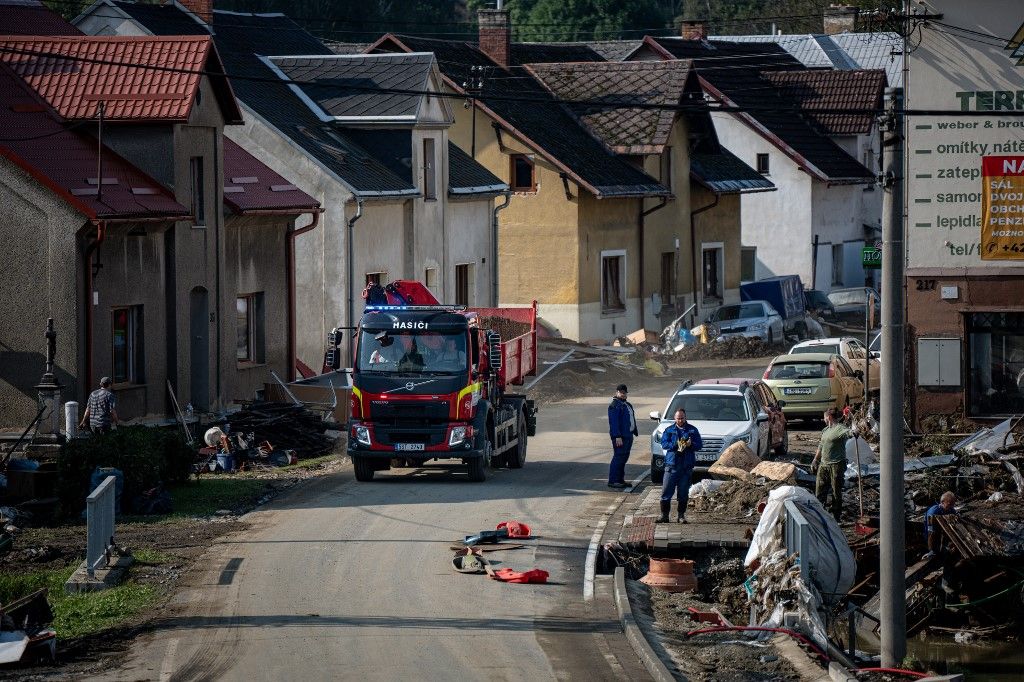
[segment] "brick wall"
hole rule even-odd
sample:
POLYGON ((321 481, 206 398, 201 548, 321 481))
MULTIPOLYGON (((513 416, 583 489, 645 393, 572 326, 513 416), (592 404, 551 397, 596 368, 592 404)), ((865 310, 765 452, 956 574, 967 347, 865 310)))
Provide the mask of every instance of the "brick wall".
POLYGON ((501 66, 509 66, 510 46, 510 29, 508 13, 506 10, 478 10, 479 32, 479 48, 501 66))
POLYGON ((212 24, 213 12, 213 0, 180 0, 181 4, 199 17, 208 24, 212 24))

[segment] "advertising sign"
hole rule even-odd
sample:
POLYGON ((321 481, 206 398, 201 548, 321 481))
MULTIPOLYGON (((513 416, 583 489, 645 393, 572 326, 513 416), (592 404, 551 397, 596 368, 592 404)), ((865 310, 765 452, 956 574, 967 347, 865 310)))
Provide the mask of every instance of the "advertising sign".
POLYGON ((1024 260, 1024 156, 983 156, 982 161, 982 225, 980 241, 980 257, 984 260, 1024 260))

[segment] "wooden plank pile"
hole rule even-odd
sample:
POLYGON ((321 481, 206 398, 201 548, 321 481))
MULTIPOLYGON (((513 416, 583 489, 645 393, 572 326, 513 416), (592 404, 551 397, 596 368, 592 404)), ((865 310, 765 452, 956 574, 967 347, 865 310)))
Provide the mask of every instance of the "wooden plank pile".
POLYGON ((232 433, 254 433, 257 444, 268 440, 275 450, 294 450, 299 459, 303 459, 321 456, 330 452, 335 446, 336 440, 325 434, 328 429, 339 427, 338 425, 329 423, 303 406, 291 403, 271 402, 255 402, 245 404, 242 410, 228 416, 226 423, 232 433))

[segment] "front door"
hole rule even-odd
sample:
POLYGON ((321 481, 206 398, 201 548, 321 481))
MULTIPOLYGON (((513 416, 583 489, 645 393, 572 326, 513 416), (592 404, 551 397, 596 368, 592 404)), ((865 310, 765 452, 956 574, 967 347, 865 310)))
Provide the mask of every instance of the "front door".
POLYGON ((202 287, 195 287, 190 294, 190 397, 189 401, 196 411, 207 411, 209 407, 209 332, 210 328, 208 291, 202 287))

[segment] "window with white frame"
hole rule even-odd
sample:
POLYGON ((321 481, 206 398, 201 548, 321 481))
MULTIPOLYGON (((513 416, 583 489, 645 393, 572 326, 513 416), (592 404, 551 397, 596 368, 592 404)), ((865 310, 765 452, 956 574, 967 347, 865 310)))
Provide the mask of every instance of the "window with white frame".
POLYGON ((456 305, 472 306, 475 302, 475 297, 474 264, 468 263, 463 264, 457 264, 455 267, 455 301, 456 305))
POLYGON ((240 295, 236 298, 236 361, 240 364, 259 364, 265 362, 264 345, 264 295, 262 291, 248 294, 240 295))
POLYGON ((624 311, 626 307, 626 268, 625 261, 626 253, 625 250, 601 251, 601 295, 602 313, 624 311))
POLYGON ((143 306, 137 305, 111 309, 111 324, 112 380, 114 384, 140 384, 144 382, 143 306))
POLYGON ((741 274, 740 278, 742 282, 753 282, 756 278, 756 247, 741 247, 741 274))
POLYGON ((194 227, 205 227, 205 201, 204 158, 200 156, 190 158, 190 173, 191 207, 194 227))
POLYGON ((832 244, 832 285, 844 285, 843 267, 844 251, 843 244, 832 244))
POLYGON ((435 154, 435 139, 427 137, 423 139, 423 162, 424 184, 424 198, 427 200, 436 200, 437 196, 437 180, 435 154))
POLYGON ((722 300, 724 296, 724 246, 721 242, 702 244, 702 292, 705 299, 715 299, 722 300))

